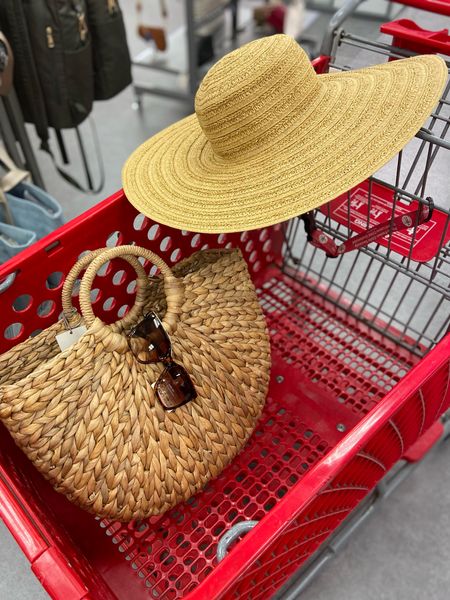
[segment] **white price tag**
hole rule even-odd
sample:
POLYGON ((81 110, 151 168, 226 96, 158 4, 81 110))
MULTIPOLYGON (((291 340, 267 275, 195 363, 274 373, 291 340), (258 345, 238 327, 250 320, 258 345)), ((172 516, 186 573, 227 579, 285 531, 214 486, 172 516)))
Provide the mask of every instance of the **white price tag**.
POLYGON ((56 340, 61 350, 61 352, 73 345, 87 330, 87 329, 83 324, 70 330, 65 331, 56 335, 56 340))

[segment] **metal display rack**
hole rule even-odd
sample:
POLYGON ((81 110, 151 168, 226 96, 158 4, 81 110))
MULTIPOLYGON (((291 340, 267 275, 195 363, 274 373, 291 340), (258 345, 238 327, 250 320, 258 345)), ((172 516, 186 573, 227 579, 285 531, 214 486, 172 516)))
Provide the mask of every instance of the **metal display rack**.
MULTIPOLYGON (((133 83, 134 98, 133 107, 137 109, 141 108, 142 96, 147 94, 171 98, 183 101, 192 102, 204 72, 198 65, 198 31, 207 25, 213 22, 227 11, 231 11, 231 29, 230 50, 236 43, 239 31, 238 18, 239 0, 229 0, 198 20, 195 15, 195 0, 184 0, 186 57, 186 68, 175 67, 168 58, 153 53, 153 48, 146 48, 133 58, 133 66, 165 74, 175 78, 185 76, 187 80, 186 89, 175 89, 174 85, 166 86, 150 85, 142 83, 133 83)), ((337 0, 307 0, 306 7, 311 10, 323 13, 334 12, 338 4, 337 0)), ((376 19, 390 18, 395 9, 391 3, 386 3, 386 11, 359 11, 357 15, 376 19)), ((298 43, 315 44, 316 40, 302 36, 298 43)))
POLYGON ((0 98, 0 131, 3 142, 7 151, 17 166, 24 168, 30 172, 34 183, 43 189, 45 189, 44 183, 25 127, 22 112, 15 91, 11 90, 7 96, 0 98), (22 151, 22 157, 18 150, 17 143, 22 151))
POLYGON ((171 87, 150 86, 142 84, 134 84, 135 108, 141 107, 141 97, 145 94, 150 94, 187 101, 192 101, 201 78, 198 62, 198 33, 201 28, 213 22, 226 11, 230 9, 232 16, 232 42, 236 41, 238 28, 237 21, 238 0, 230 0, 204 16, 200 19, 196 19, 194 5, 196 0, 185 0, 184 4, 186 24, 187 70, 185 71, 172 67, 163 60, 147 60, 151 52, 147 49, 134 58, 133 65, 150 70, 154 70, 174 76, 186 75, 188 80, 187 91, 176 90, 171 87))

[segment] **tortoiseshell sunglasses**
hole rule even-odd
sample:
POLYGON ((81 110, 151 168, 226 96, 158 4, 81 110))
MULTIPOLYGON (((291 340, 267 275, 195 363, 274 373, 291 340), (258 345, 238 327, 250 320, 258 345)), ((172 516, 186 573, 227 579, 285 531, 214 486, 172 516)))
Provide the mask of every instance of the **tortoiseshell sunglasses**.
POLYGON ((143 364, 150 364, 158 362, 162 362, 166 368, 152 386, 158 399, 166 410, 172 410, 181 406, 197 397, 197 393, 189 375, 182 365, 175 362, 172 358, 172 346, 169 336, 164 328, 160 319, 156 313, 148 312, 140 322, 128 332, 128 344, 130 349, 137 361, 143 364), (138 355, 140 351, 133 347, 132 338, 144 339, 147 345, 146 351, 149 357, 143 361, 138 355))

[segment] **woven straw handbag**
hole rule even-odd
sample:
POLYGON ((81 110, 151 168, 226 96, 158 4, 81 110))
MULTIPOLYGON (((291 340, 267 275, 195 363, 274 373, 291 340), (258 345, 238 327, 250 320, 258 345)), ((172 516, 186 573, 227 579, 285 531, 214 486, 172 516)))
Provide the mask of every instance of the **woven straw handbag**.
MULTIPOLYGON (((179 502, 186 500, 222 471, 240 450, 252 432, 263 408, 269 382, 270 353, 267 329, 245 261, 239 250, 214 250, 202 251, 181 262, 172 271, 156 254, 135 246, 123 246, 102 251, 97 257, 86 257, 84 265, 91 260, 81 282, 79 295, 81 312, 87 331, 68 349, 54 354, 21 379, 14 372, 14 383, 4 383, 0 389, 0 417, 19 446, 54 487, 76 504, 99 516, 125 521, 161 514, 179 502), (135 305, 124 318, 109 326, 94 316, 89 293, 97 270, 111 258, 122 257, 132 262, 134 257, 141 257, 157 266, 162 273, 157 282, 150 282, 139 262, 134 264, 138 274, 135 305), (173 409, 169 401, 178 393, 185 393, 185 401, 173 409), (147 313, 151 310, 159 314, 149 324, 147 313), (183 387, 186 380, 177 378, 182 372, 193 387, 183 387), (133 334, 144 331, 143 338, 133 334)), ((83 269, 79 265, 73 269, 64 286, 64 309, 71 310, 70 297, 71 279, 83 269)))

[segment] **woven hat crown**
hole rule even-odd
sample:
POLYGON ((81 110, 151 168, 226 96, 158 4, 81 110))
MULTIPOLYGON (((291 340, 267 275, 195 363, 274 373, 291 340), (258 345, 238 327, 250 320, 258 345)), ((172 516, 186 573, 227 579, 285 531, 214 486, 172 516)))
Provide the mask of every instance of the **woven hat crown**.
POLYGON ((201 127, 217 155, 227 159, 259 152, 267 145, 272 144, 294 121, 296 125, 317 97, 321 84, 306 54, 293 38, 286 35, 273 35, 250 43, 225 56, 208 72, 198 90, 195 101, 196 114, 201 127))

